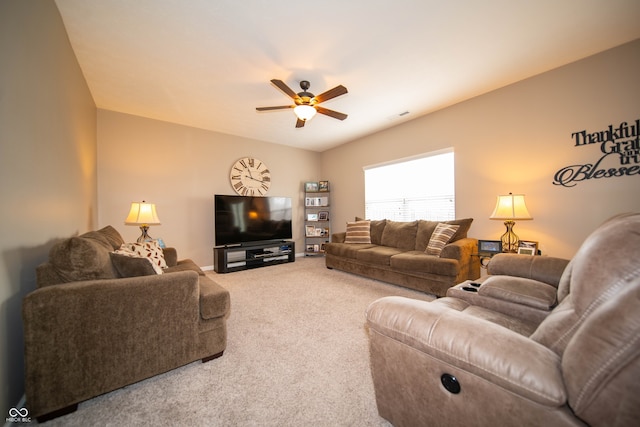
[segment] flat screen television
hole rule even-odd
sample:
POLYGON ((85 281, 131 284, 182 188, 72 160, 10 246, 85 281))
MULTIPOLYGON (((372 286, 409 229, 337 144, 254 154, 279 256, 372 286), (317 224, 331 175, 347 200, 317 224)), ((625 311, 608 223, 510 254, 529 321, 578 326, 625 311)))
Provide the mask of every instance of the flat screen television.
POLYGON ((214 199, 215 231, 215 246, 233 245, 285 240, 292 238, 292 210, 291 197, 262 197, 231 195, 215 195, 214 199))

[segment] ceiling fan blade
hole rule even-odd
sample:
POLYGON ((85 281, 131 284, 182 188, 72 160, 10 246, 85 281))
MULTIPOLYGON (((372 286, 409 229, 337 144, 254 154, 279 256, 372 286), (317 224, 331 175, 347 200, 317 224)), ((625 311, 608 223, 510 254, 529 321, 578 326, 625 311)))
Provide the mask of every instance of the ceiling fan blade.
POLYGON ((273 110, 286 109, 293 108, 296 106, 294 105, 289 105, 285 106, 281 106, 263 107, 257 107, 256 110, 259 111, 266 111, 273 110))
POLYGON ((316 105, 315 108, 316 109, 318 113, 322 114, 341 120, 345 120, 348 116, 349 115, 343 113, 332 110, 327 109, 316 105))
POLYGON ((299 98, 299 96, 281 80, 273 79, 271 81, 272 85, 273 84, 277 87, 284 93, 288 96, 295 100, 299 98))
POLYGON ((294 127, 299 128, 304 127, 305 123, 305 121, 298 119, 297 118, 296 126, 294 127))
POLYGON ((348 93, 347 88, 341 85, 339 85, 334 88, 322 93, 321 94, 314 97, 318 104, 319 103, 324 102, 328 100, 344 94, 348 93))

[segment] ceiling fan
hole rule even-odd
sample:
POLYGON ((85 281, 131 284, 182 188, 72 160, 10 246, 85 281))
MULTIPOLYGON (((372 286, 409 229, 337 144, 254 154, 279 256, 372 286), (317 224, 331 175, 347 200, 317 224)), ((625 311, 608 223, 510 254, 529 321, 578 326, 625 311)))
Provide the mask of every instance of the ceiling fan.
POLYGON ((259 107, 255 109, 258 111, 264 111, 293 108, 297 117, 296 128, 300 128, 304 126, 306 121, 311 119, 317 113, 323 114, 341 120, 348 118, 347 114, 342 113, 318 106, 318 104, 344 94, 348 92, 345 86, 340 85, 317 96, 307 91, 311 84, 305 80, 301 81, 300 86, 303 92, 296 93, 281 80, 273 79, 270 81, 283 92, 294 100, 295 104, 293 105, 266 107, 259 107))

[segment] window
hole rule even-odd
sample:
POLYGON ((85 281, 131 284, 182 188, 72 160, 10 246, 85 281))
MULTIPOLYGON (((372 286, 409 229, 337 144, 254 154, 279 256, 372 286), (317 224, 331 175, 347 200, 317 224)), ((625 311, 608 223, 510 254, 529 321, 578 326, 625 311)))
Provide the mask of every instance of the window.
POLYGON ((419 219, 430 220, 455 220, 454 149, 447 149, 413 158, 400 160, 385 164, 365 167, 365 213, 367 219, 387 219, 397 221, 411 221, 419 219))

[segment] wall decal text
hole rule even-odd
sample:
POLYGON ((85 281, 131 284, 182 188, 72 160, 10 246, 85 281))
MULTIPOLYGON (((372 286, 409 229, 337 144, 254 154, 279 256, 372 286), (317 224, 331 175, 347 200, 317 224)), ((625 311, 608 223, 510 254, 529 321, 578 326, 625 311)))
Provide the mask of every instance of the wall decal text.
POLYGON ((598 146, 602 155, 596 162, 592 163, 569 165, 560 169, 555 173, 553 184, 568 187, 576 186, 580 182, 592 179, 609 178, 636 175, 640 175, 640 118, 633 123, 621 122, 618 126, 609 125, 606 129, 594 132, 583 130, 571 134, 575 147, 598 146), (619 160, 619 166, 613 167, 604 165, 619 160), (610 160, 605 163, 605 159, 610 160))

